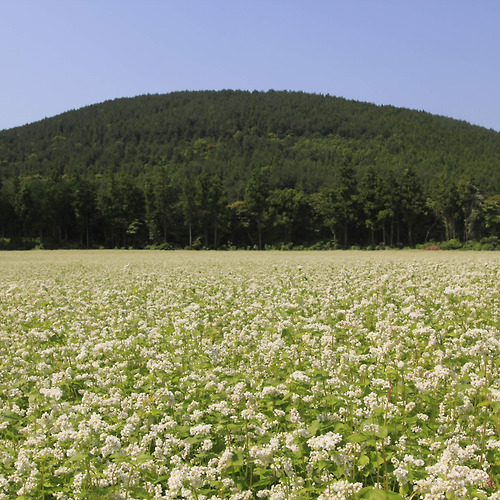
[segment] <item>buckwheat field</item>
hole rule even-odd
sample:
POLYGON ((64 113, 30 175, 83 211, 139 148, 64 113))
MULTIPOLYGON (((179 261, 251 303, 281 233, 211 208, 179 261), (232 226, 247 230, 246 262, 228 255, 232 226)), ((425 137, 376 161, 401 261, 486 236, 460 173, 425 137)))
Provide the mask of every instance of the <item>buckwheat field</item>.
POLYGON ((0 257, 0 499, 273 499, 500 499, 500 254, 492 252, 236 252, 73 251, 1 253, 0 257))

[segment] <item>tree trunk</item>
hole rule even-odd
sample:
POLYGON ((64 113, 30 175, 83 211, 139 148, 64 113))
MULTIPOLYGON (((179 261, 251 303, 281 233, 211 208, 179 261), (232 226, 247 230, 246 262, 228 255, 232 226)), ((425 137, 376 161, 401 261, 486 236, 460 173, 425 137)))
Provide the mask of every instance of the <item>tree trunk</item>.
POLYGON ((86 214, 85 218, 85 222, 86 240, 86 247, 88 250, 90 246, 89 243, 89 225, 88 214, 86 214))
POLYGON ((214 221, 214 250, 217 250, 217 243, 218 233, 217 235, 218 229, 218 221, 217 216, 214 221))

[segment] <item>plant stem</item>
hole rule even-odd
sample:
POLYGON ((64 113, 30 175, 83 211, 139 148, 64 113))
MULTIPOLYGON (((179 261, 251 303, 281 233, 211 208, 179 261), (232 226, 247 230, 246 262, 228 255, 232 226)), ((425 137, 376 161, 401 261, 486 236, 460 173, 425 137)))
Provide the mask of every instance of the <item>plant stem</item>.
POLYGON ((385 426, 387 421, 388 409, 389 401, 392 389, 392 384, 390 380, 389 382, 389 390, 387 396, 386 404, 385 409, 384 422, 384 426, 385 426))
POLYGON ((250 460, 249 445, 248 421, 245 422, 246 442, 246 449, 248 457, 249 477, 249 489, 252 489, 253 477, 253 470, 252 465, 250 460))
POLYGON ((382 446, 382 451, 384 462, 384 487, 386 491, 389 490, 389 481, 387 463, 385 448, 385 445, 382 446))
POLYGON ((127 480, 127 485, 126 489, 125 500, 129 499, 128 498, 130 486, 131 478, 134 467, 131 466, 127 480))
POLYGON ((481 439, 481 449, 480 462, 480 466, 481 468, 483 463, 484 457, 485 445, 486 437, 487 417, 485 414, 485 419, 484 419, 482 432, 481 439))

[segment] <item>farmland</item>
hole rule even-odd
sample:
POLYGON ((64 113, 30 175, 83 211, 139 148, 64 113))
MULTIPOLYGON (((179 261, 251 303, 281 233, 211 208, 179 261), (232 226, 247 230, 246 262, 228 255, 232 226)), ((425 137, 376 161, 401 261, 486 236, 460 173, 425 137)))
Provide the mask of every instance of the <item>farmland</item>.
POLYGON ((495 252, 436 252, 414 251, 346 252, 273 252, 35 251, 0 253, 0 499, 135 499, 214 498, 322 499, 500 499, 500 255, 495 252))

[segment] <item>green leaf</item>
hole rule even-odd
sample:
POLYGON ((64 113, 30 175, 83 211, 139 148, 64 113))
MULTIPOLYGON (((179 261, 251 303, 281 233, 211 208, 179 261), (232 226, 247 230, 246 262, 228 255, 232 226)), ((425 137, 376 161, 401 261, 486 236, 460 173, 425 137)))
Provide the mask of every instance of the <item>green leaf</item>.
POLYGON ((338 397, 335 395, 329 395, 324 398, 324 399, 326 403, 334 405, 334 404, 338 402, 338 397))
POLYGON ((403 497, 398 493, 383 490, 372 487, 366 487, 361 490, 359 497, 363 499, 372 500, 403 500, 403 497))
POLYGON ((358 461, 358 465, 362 467, 365 466, 370 463, 370 459, 369 458, 366 454, 362 453, 359 457, 358 461))
POLYGON ((170 476, 171 475, 163 475, 159 477, 152 483, 154 484, 158 484, 160 483, 167 482, 170 476))
POLYGON ((175 429, 180 437, 184 436, 188 436, 189 434, 190 427, 179 425, 181 426, 177 426, 175 429))
POLYGON ((365 441, 368 439, 368 436, 364 434, 360 433, 355 433, 357 434, 353 434, 346 438, 346 441, 352 443, 357 443, 365 441))
POLYGON ((234 453, 231 459, 231 464, 234 466, 238 467, 243 466, 244 462, 244 459, 242 454, 241 453, 237 453, 236 456, 234 453))
POLYGON ((271 471, 268 469, 261 467, 256 467, 253 471, 254 476, 265 477, 269 476, 271 475, 271 471))
POLYGON ((112 459, 116 462, 124 462, 129 460, 129 457, 119 453, 112 453, 114 454, 110 455, 110 459, 112 459))
POLYGON ((387 437, 388 433, 388 429, 387 426, 379 426, 379 428, 376 434, 377 437, 383 438, 387 437))
POLYGON ((3 414, 2 417, 7 420, 14 421, 19 421, 23 419, 23 417, 18 414, 11 412, 5 414, 3 414))
POLYGON ((86 460, 88 457, 89 456, 85 453, 77 453, 73 455, 68 459, 71 462, 78 462, 86 460))
POLYGON ((144 453, 143 453, 139 455, 133 460, 136 463, 142 463, 153 460, 153 458, 151 455, 144 453))
POLYGON ((484 400, 486 401, 483 401, 477 404, 478 407, 489 406, 491 404, 489 400, 484 400))
POLYGON ((321 426, 320 422, 316 420, 314 420, 308 428, 309 433, 313 436, 314 436, 321 426))

